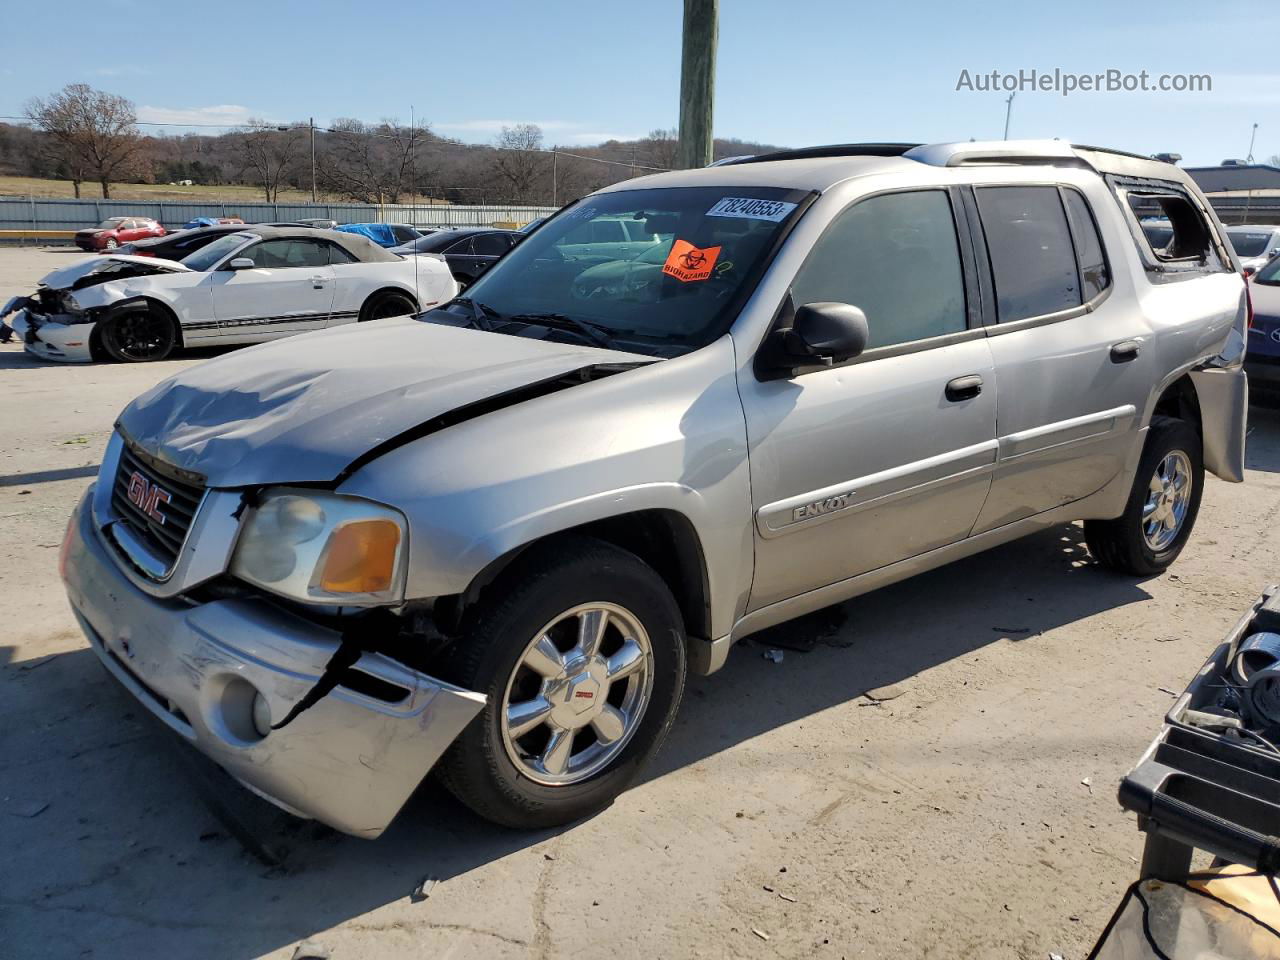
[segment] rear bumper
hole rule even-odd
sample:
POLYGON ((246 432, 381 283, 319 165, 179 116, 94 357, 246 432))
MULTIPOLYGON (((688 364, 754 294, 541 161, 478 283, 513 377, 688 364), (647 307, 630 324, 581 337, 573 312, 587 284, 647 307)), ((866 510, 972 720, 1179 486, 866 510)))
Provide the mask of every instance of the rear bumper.
POLYGON ((485 697, 441 682, 383 656, 365 653, 356 668, 392 686, 377 688, 381 696, 403 697, 393 703, 340 686, 284 729, 259 736, 252 720, 254 697, 261 695, 276 722, 313 686, 338 645, 338 635, 263 601, 225 600, 195 605, 179 600, 163 600, 141 592, 124 574, 93 524, 89 493, 77 508, 69 528, 64 580, 72 608, 93 649, 108 671, 160 720, 252 790, 294 814, 315 818, 343 832, 374 839, 387 827, 424 776, 483 705, 485 697))
POLYGON ((94 324, 90 323, 71 324, 32 314, 26 309, 18 311, 10 325, 23 342, 27 352, 42 359, 61 362, 84 363, 92 362, 92 353, 90 345, 94 324))

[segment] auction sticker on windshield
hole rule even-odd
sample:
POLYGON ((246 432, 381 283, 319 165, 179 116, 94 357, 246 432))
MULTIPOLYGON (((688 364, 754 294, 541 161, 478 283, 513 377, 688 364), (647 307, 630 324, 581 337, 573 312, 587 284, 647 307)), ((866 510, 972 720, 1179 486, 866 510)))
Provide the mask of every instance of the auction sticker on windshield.
POLYGON ((727 197, 721 199, 707 212, 706 216, 741 218, 780 222, 798 205, 794 203, 753 198, 737 198, 727 197))
POLYGON ((661 271, 683 282, 704 281, 710 277, 722 246, 699 248, 686 241, 676 239, 661 271))

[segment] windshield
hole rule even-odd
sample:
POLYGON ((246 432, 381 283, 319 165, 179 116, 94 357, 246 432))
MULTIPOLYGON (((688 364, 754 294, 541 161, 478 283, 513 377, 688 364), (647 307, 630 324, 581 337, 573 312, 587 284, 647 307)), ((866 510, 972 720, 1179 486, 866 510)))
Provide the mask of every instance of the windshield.
POLYGON ((427 252, 438 252, 465 236, 454 231, 436 231, 404 244, 396 250, 401 251, 422 253, 427 252))
POLYGON ((191 269, 198 271, 206 271, 210 269, 227 255, 249 240, 253 239, 253 235, 240 233, 236 233, 223 236, 183 258, 180 262, 191 269))
POLYGON ((630 190, 589 197, 539 227, 469 288, 463 301, 424 315, 424 319, 442 322, 480 310, 486 315, 485 328, 517 335, 588 340, 635 352, 669 355, 696 349, 723 335, 732 321, 735 308, 753 288, 780 234, 795 216, 807 193, 777 188, 704 187, 630 190), (595 331, 592 337, 581 331, 584 325, 595 331), (537 324, 540 316, 552 326, 537 324))
POLYGON ((116 218, 110 218, 103 221, 98 225, 96 229, 105 230, 113 229, 119 226, 123 222, 125 218, 120 217, 116 218))
POLYGON ((1260 284, 1267 285, 1280 286, 1280 258, 1272 260, 1258 270, 1253 278, 1253 282, 1260 284))
POLYGON ((1228 238, 1237 256, 1241 258, 1248 258, 1260 256, 1265 252, 1271 237, 1271 233, 1261 232, 1236 232, 1228 231, 1228 238))

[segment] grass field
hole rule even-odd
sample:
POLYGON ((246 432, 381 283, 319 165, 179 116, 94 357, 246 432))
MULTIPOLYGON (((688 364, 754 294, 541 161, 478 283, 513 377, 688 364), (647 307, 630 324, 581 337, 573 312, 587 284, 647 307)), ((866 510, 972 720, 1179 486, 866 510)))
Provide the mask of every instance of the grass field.
MULTIPOLYGON (((254 187, 239 185, 207 185, 177 186, 166 184, 111 183, 111 200, 136 201, 222 202, 264 202, 263 190, 254 187)), ((11 196, 57 198, 74 198, 74 191, 72 182, 13 176, 0 176, 0 196, 11 196)), ((278 194, 278 201, 282 203, 310 202, 310 191, 282 190, 278 194)), ((80 196, 84 199, 101 199, 101 189, 97 183, 83 183, 80 196)), ((338 198, 330 198, 320 193, 319 201, 340 202, 338 198)))

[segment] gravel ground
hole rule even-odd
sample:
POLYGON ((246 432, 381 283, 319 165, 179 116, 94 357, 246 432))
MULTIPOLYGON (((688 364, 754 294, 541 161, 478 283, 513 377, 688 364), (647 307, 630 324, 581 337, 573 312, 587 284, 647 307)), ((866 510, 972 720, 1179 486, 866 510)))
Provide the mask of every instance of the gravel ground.
MULTIPOLYGON (((737 648, 721 675, 692 681, 676 729, 646 780, 597 817, 568 829, 518 834, 478 821, 429 781, 380 841, 354 840, 254 805, 246 808, 262 838, 287 852, 286 868, 268 869, 248 855, 208 811, 157 725, 103 673, 79 634, 56 578, 56 555, 67 514, 90 481, 118 410, 135 394, 200 357, 147 366, 64 367, 35 363, 12 344, 0 350, 0 592, 8 625, 0 631, 0 919, 6 957, 292 958, 298 941, 319 943, 333 958, 446 957, 880 957, 1083 958, 1136 873, 1142 838, 1115 802, 1115 786, 1153 736, 1173 690, 1181 689, 1240 612, 1276 574, 1280 416, 1265 408, 1252 411, 1247 483, 1209 481, 1195 535, 1171 573, 1147 582, 1112 576, 1090 564, 1075 526, 1062 526, 778 629, 777 642, 821 638, 813 651, 766 662, 758 642, 737 648), (409 895, 427 875, 439 881, 424 901, 409 895), (888 685, 897 696, 877 704, 862 693, 888 685)), ((0 302, 76 254, 66 252, 0 249, 0 302)))

